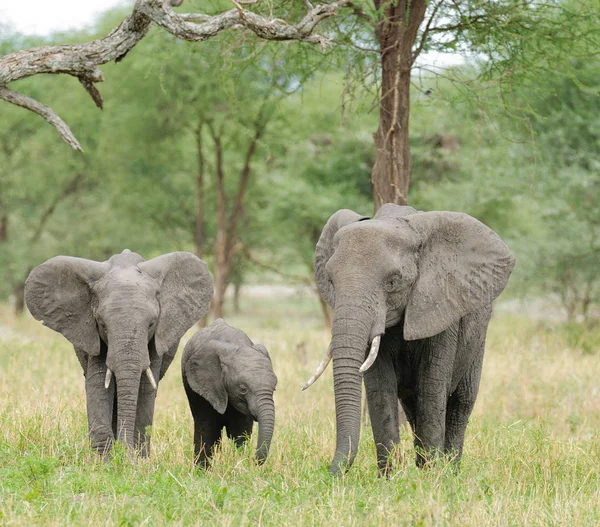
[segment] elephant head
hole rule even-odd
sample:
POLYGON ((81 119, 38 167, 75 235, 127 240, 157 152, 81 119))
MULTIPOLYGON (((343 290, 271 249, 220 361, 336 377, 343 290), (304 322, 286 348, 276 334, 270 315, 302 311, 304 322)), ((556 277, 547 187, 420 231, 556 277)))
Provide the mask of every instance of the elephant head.
POLYGON ((25 298, 29 309, 33 316, 68 339, 80 357, 105 355, 106 369, 105 387, 108 388, 114 374, 116 385, 118 439, 124 440, 133 446, 137 404, 141 377, 145 373, 155 390, 158 384, 150 368, 151 359, 159 359, 168 351, 174 355, 181 338, 187 330, 207 312, 213 290, 212 279, 203 261, 190 253, 174 252, 146 261, 138 254, 125 250, 122 254, 116 255, 104 263, 80 258, 59 256, 46 261, 31 272, 25 284, 25 298))
POLYGON ((259 425, 256 459, 261 465, 267 458, 273 433, 275 416, 273 395, 277 381, 268 352, 262 344, 252 344, 240 346, 220 340, 209 340, 200 350, 196 350, 187 360, 183 366, 183 375, 192 390, 208 401, 218 413, 224 414, 229 404, 244 415, 250 415, 259 425))
POLYGON ((381 207, 372 220, 349 210, 340 210, 331 217, 325 226, 316 247, 314 268, 318 286, 323 296, 334 309, 331 343, 327 355, 303 390, 314 382, 333 357, 337 442, 331 472, 338 473, 351 465, 356 454, 360 432, 361 374, 376 360, 380 339, 386 328, 402 323, 405 340, 425 339, 440 333, 457 322, 465 315, 491 303, 503 290, 514 265, 514 258, 502 240, 490 229, 477 220, 463 213, 449 212, 418 212, 410 207, 387 204, 381 207), (365 361, 369 344, 371 349, 365 361))

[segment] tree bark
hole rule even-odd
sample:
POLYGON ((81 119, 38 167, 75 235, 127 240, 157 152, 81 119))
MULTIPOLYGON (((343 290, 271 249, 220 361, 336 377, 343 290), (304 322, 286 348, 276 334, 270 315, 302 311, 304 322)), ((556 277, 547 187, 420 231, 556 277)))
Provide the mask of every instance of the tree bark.
POLYGON ((2 213, 0 217, 0 243, 5 242, 8 240, 8 217, 6 213, 2 213))
POLYGON ((24 289, 25 285, 25 281, 23 280, 14 287, 13 292, 15 300, 14 307, 14 314, 17 316, 21 316, 25 310, 24 289))
POLYGON ((233 304, 234 312, 237 314, 241 312, 240 301, 240 297, 242 285, 241 282, 237 281, 234 284, 234 289, 233 304))
POLYGON ((383 9, 383 15, 375 30, 380 47, 382 75, 381 97, 379 107, 379 126, 374 138, 376 153, 371 178, 376 211, 383 203, 407 204, 412 168, 409 141, 410 86, 410 77, 412 65, 416 57, 413 53, 413 49, 419 28, 424 19, 427 4, 425 0, 403 0, 396 3, 392 2, 386 4, 381 0, 374 0, 377 11, 383 9))
POLYGON ((226 238, 227 234, 226 219, 226 199, 224 186, 223 156, 221 138, 211 127, 215 149, 217 184, 217 234, 215 248, 215 287, 213 299, 213 310, 214 318, 223 318, 223 312, 224 297, 228 282, 228 278, 230 270, 228 262, 227 251, 227 243, 226 238))

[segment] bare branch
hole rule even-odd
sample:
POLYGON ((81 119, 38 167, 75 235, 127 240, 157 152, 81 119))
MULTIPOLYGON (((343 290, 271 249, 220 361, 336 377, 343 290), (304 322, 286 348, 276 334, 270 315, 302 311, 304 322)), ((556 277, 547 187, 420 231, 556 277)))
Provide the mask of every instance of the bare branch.
POLYGON ((366 13, 364 11, 361 7, 355 4, 351 1, 349 1, 346 6, 346 7, 350 8, 356 17, 366 21, 367 22, 372 25, 374 24, 374 19, 366 13))
POLYGON ((78 78, 83 87, 87 90, 94 102, 98 108, 103 109, 103 100, 101 95, 99 91, 95 86, 93 82, 89 77, 85 76, 79 76, 78 78))
POLYGON ((54 213, 56 208, 60 203, 60 202, 77 192, 80 183, 83 177, 82 173, 77 173, 67 184, 62 191, 50 204, 42 214, 35 231, 30 240, 32 242, 36 242, 41 236, 47 222, 54 213))
POLYGON ((438 10, 441 6, 443 4, 443 0, 440 0, 434 7, 432 11, 431 15, 428 20, 425 28, 421 36, 420 42, 417 48, 413 53, 411 57, 411 64, 413 64, 418 57, 422 51, 427 41, 431 27, 431 25, 436 15, 438 10))
POLYGON ((262 39, 281 41, 294 40, 317 44, 323 49, 332 44, 331 39, 312 33, 317 25, 323 20, 336 14, 337 10, 347 4, 347 0, 338 0, 330 4, 320 5, 311 8, 303 19, 294 25, 278 19, 271 19, 242 8, 242 2, 236 1, 236 8, 213 16, 201 14, 176 14, 170 6, 182 4, 182 0, 136 0, 133 12, 106 36, 88 43, 77 45, 44 46, 16 52, 0 58, 0 88, 4 100, 23 107, 41 115, 58 130, 62 138, 74 149, 82 150, 66 124, 47 107, 36 101, 5 88, 9 83, 39 74, 68 74, 78 77, 98 107, 102 108, 102 98, 93 84, 104 80, 98 66, 111 61, 120 62, 147 33, 153 23, 180 39, 198 42, 210 39, 225 30, 248 29, 262 39))
POLYGON ((79 143, 66 123, 48 107, 42 104, 34 99, 11 90, 5 87, 0 86, 0 98, 8 102, 27 109, 36 113, 42 117, 55 128, 63 140, 75 150, 83 152, 83 150, 79 143))
POLYGON ((273 266, 259 261, 254 258, 245 245, 241 245, 241 249, 246 259, 251 263, 259 267, 289 279, 303 283, 314 288, 314 281, 309 278, 310 277, 300 275, 285 273, 273 266))

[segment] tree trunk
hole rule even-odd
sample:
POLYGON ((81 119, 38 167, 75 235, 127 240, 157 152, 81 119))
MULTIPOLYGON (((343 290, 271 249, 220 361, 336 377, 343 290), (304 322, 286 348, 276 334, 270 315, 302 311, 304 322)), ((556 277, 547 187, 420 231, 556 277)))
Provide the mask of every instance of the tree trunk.
POLYGON ((412 168, 409 141, 410 85, 410 76, 412 64, 415 58, 412 53, 419 27, 423 21, 427 5, 425 0, 402 0, 385 4, 380 0, 374 0, 376 9, 384 9, 382 18, 376 29, 376 35, 380 45, 382 76, 381 96, 379 108, 379 126, 374 138, 376 152, 374 165, 371 176, 376 211, 384 203, 407 204, 412 168))
POLYGON ((235 314, 240 313, 241 310, 240 305, 240 296, 242 284, 238 281, 237 280, 234 284, 234 288, 233 305, 235 314))
POLYGON ((228 285, 234 258, 236 253, 240 249, 237 245, 238 235, 238 224, 243 212, 244 201, 251 172, 251 162, 256 150, 257 145, 267 124, 262 115, 266 103, 266 99, 261 108, 257 119, 255 132, 248 145, 233 207, 229 215, 229 221, 227 214, 227 198, 224 186, 224 176, 223 153, 221 131, 217 131, 209 121, 207 125, 213 139, 215 150, 215 167, 217 179, 217 232, 215 248, 215 291, 212 302, 214 318, 222 318, 225 293, 228 285))
POLYGON ((375 162, 371 176, 376 211, 383 203, 393 203, 405 206, 408 202, 408 192, 410 183, 412 167, 408 134, 410 102, 409 98, 410 82, 410 71, 404 72, 397 77, 393 71, 385 71, 382 84, 383 92, 391 90, 398 92, 398 97, 394 101, 394 92, 383 98, 380 104, 380 115, 379 128, 374 135, 375 149, 375 162))
POLYGON ((8 218, 6 213, 3 213, 1 217, 0 218, 0 243, 5 242, 8 240, 8 218))
POLYGON ((25 281, 21 281, 21 282, 17 284, 14 288, 13 293, 15 298, 14 309, 14 314, 17 316, 21 316, 25 309, 24 289, 25 285, 25 281))
POLYGON ((197 178, 197 187, 196 191, 197 199, 197 209, 195 227, 195 249, 196 255, 201 259, 204 247, 204 209, 203 205, 204 197, 204 159, 202 145, 202 123, 200 123, 196 131, 196 139, 198 166, 197 178))
POLYGON ((212 302, 214 319, 223 318, 224 314, 224 301, 227 288, 229 284, 228 280, 229 276, 229 269, 227 265, 219 254, 220 251, 217 251, 216 258, 217 262, 215 268, 214 293, 212 302))

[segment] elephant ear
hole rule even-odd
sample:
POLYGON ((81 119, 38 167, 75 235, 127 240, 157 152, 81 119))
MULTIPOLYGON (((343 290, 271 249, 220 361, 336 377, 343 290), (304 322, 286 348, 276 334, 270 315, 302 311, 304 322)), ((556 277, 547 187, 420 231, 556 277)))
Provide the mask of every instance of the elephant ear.
POLYGON ((405 340, 423 339, 438 334, 470 312, 489 304, 504 290, 516 260, 508 248, 496 233, 482 223, 467 214, 452 212, 426 212, 408 216, 405 221, 421 236, 422 244, 419 259, 419 275, 411 293, 405 314, 404 335, 405 340))
POLYGON ((185 363, 183 369, 184 375, 191 389, 208 401, 215 410, 221 414, 225 413, 228 403, 228 396, 224 380, 224 374, 220 356, 221 350, 235 350, 235 347, 227 343, 211 340, 190 356, 185 363))
POLYGON ((347 209, 341 209, 331 216, 324 227, 316 246, 314 262, 314 272, 318 287, 321 294, 331 307, 334 307, 335 299, 335 294, 333 286, 326 271, 326 264, 334 252, 333 241, 335 234, 342 228, 352 223, 370 219, 368 216, 362 216, 351 210, 347 209))
POLYGON ((213 281, 204 261, 189 252, 173 252, 138 264, 138 268, 156 279, 160 284, 159 302, 160 306, 160 315, 155 334, 156 347, 158 355, 162 356, 165 352, 178 346, 180 340, 188 329, 207 313, 213 293, 213 281))
POLYGON ((25 283, 25 300, 28 308, 35 319, 43 321, 44 325, 60 333, 70 341, 74 347, 91 355, 98 355, 100 351, 100 339, 92 308, 93 293, 91 289, 94 284, 111 269, 109 264, 73 257, 57 256, 36 267, 29 275, 25 283))

